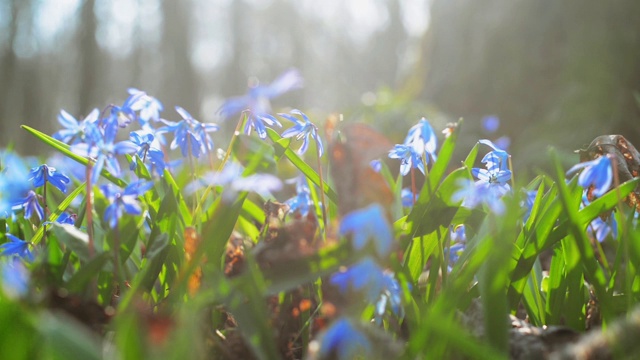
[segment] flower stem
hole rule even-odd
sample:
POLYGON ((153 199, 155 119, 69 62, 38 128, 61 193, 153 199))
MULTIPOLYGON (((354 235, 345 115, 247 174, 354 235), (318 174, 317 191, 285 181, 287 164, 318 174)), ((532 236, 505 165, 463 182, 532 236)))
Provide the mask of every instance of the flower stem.
MULTIPOLYGON (((44 172, 43 193, 44 211, 45 217, 44 215, 45 220, 47 219, 48 215, 47 194, 47 183, 48 179, 47 177, 48 173, 48 169, 46 165, 45 164, 44 170, 43 168, 44 172)), ((46 220, 43 226, 43 241, 46 246, 47 243, 47 227, 46 220)))
POLYGON ((415 171, 413 167, 410 169, 411 177, 411 182, 412 200, 412 205, 415 205, 417 199, 416 198, 416 190, 415 171))
POLYGON ((321 200, 322 204, 321 209, 322 209, 323 225, 323 229, 322 233, 324 238, 326 238, 327 217, 328 209, 328 204, 326 201, 324 187, 322 167, 320 150, 320 146, 318 138, 316 136, 316 146, 317 152, 316 150, 318 170, 320 190, 321 200))
POLYGON ((93 257, 95 252, 95 248, 93 235, 92 212, 92 192, 91 194, 92 186, 91 178, 92 168, 92 162, 90 161, 86 167, 86 211, 87 225, 88 245, 89 257, 93 257))
MULTIPOLYGON (((240 116, 240 117, 233 134, 222 162, 218 168, 218 171, 221 171, 224 167, 230 156, 232 149, 237 137, 240 133, 240 128, 244 122, 247 112, 243 111, 240 116)), ((193 214, 194 214, 192 226, 194 226, 197 220, 198 216, 195 216, 201 212, 202 205, 207 197, 214 187, 213 185, 208 185, 205 189, 200 199, 197 203, 196 207, 193 214)))

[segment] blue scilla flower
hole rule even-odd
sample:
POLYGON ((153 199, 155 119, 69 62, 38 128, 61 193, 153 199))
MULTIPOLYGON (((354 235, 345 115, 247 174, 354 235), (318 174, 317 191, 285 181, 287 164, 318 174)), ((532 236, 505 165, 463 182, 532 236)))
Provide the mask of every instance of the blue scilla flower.
POLYGON ((38 187, 44 186, 45 182, 47 182, 59 189, 61 192, 66 193, 66 187, 70 180, 67 176, 57 171, 56 168, 44 164, 37 167, 32 168, 29 173, 29 180, 33 181, 33 186, 37 188, 38 187))
POLYGON ((160 101, 144 92, 135 88, 129 88, 127 92, 131 95, 126 99, 123 107, 139 112, 138 118, 141 124, 141 125, 149 122, 149 120, 158 121, 160 120, 160 114, 164 109, 163 105, 160 101))
POLYGON ((400 159, 401 161, 400 172, 403 176, 407 175, 412 168, 417 168, 424 174, 425 172, 424 165, 422 161, 422 157, 420 153, 416 152, 416 150, 413 146, 409 145, 401 144, 396 144, 393 149, 389 153, 389 158, 400 159))
POLYGON ((385 216, 383 208, 377 204, 372 204, 369 207, 354 211, 345 215, 341 222, 339 230, 340 235, 353 234, 353 245, 356 250, 362 249, 371 241, 373 242, 378 255, 385 256, 391 252, 393 241, 393 235, 389 224, 385 216))
POLYGON ((242 177, 243 170, 240 164, 233 162, 229 162, 222 171, 205 173, 201 178, 190 183, 185 189, 185 194, 191 194, 203 187, 210 186, 222 186, 232 191, 225 191, 224 195, 228 197, 224 200, 232 200, 238 192, 244 191, 257 193, 264 197, 268 196, 271 192, 280 190, 282 187, 282 181, 276 176, 269 174, 254 174, 246 177, 242 177))
MULTIPOLYGON (((75 222, 77 218, 77 214, 71 214, 65 211, 66 212, 62 212, 56 219, 55 222, 59 224, 64 224, 75 225, 75 222)), ((48 225, 52 224, 52 222, 48 221, 43 224, 48 225)))
MULTIPOLYGON (((153 145, 156 144, 155 139, 154 135, 143 130, 130 132, 130 139, 138 148, 135 154, 144 162, 148 162, 152 164, 159 176, 163 176, 164 170, 166 167, 164 153, 153 145)), ((137 161, 132 161, 130 165, 130 170, 134 170, 137 165, 137 161)))
POLYGON ((484 164, 488 171, 495 172, 499 170, 505 171, 508 170, 508 164, 509 154, 491 141, 486 139, 478 140, 478 143, 486 145, 492 148, 493 150, 485 155, 481 161, 484 164))
POLYGON ((401 297, 402 293, 401 288, 393 273, 387 271, 383 273, 384 279, 384 288, 379 299, 376 303, 376 312, 375 320, 379 325, 383 316, 386 312, 387 307, 390 307, 392 313, 398 316, 404 316, 401 297))
POLYGON ((583 169, 578 178, 578 184, 584 188, 592 192, 596 197, 600 197, 610 189, 613 178, 613 174, 610 157, 606 156, 602 156, 596 159, 575 165, 567 171, 567 175, 572 174, 581 169, 583 169))
POLYGON ((387 285, 387 281, 384 276, 384 271, 372 258, 367 257, 354 265, 343 271, 333 274, 330 279, 330 283, 338 287, 342 293, 346 293, 350 290, 361 291, 365 294, 367 300, 372 303, 378 300, 380 295, 387 285))
POLYGON ((299 154, 303 154, 307 151, 310 139, 314 139, 318 147, 319 155, 322 156, 323 152, 323 145, 318 133, 318 129, 310 120, 307 115, 296 109, 290 111, 290 113, 301 116, 303 121, 294 116, 288 114, 280 113, 278 115, 294 123, 293 127, 286 130, 281 134, 283 138, 295 137, 298 140, 303 140, 303 143, 301 147, 298 151, 299 154))
POLYGON ((411 189, 407 188, 403 188, 401 191, 401 198, 402 206, 405 207, 411 207, 413 206, 414 198, 414 194, 411 189))
POLYGON ((110 204, 105 210, 104 219, 112 229, 117 227, 118 222, 124 213, 132 215, 137 215, 141 214, 142 210, 137 198, 153 187, 153 182, 138 181, 130 184, 124 189, 108 184, 99 187, 110 204))
POLYGON ((600 217, 597 217, 588 225, 587 230, 588 234, 593 238, 595 238, 598 242, 602 242, 611 234, 612 238, 616 239, 618 235, 617 222, 614 215, 615 214, 611 214, 606 221, 602 220, 600 217))
POLYGON ((97 108, 94 108, 81 122, 63 109, 58 116, 58 122, 65 128, 53 134, 54 138, 63 142, 72 144, 85 141, 86 131, 88 125, 95 125, 97 124, 100 112, 97 108))
POLYGON ((73 145, 72 150, 84 156, 92 157, 94 161, 91 181, 94 185, 104 167, 114 176, 119 176, 121 172, 117 157, 119 155, 134 153, 138 148, 133 142, 126 140, 114 144, 119 126, 117 121, 110 119, 105 124, 104 129, 101 129, 96 126, 89 127, 87 133, 90 134, 86 142, 73 145))
POLYGON ((500 126, 500 120, 498 116, 493 115, 489 115, 482 118, 482 126, 483 130, 489 133, 495 133, 498 129, 500 126))
POLYGON ((297 212, 303 217, 307 216, 310 208, 313 204, 310 194, 310 190, 307 184, 306 178, 301 175, 293 179, 296 185, 296 195, 293 197, 285 201, 285 204, 289 206, 289 212, 297 212))
POLYGON ((1 245, 0 246, 0 255, 9 256, 17 256, 24 259, 29 261, 33 261, 34 257, 32 253, 29 249, 30 243, 23 240, 11 234, 7 233, 5 235, 9 241, 1 245))
POLYGON ((12 208, 27 192, 31 187, 31 183, 28 178, 27 173, 28 168, 19 156, 12 152, 6 151, 0 151, 0 217, 6 217, 12 212, 12 208))
POLYGON ((453 202, 462 202, 462 206, 470 208, 474 208, 482 204, 486 204, 492 212, 499 215, 504 212, 504 205, 501 198, 504 193, 505 187, 500 187, 492 186, 490 183, 482 181, 475 182, 468 179, 459 179, 458 184, 458 190, 450 197, 453 202))
POLYGON ((2 282, 2 289, 5 295, 10 298, 17 298, 24 297, 27 293, 29 288, 30 276, 29 272, 24 264, 19 259, 15 258, 10 261, 1 262, 0 271, 2 282))
POLYGON ((410 145, 415 151, 415 152, 421 156, 425 156, 427 163, 431 160, 435 161, 437 158, 436 154, 437 142, 437 138, 429 122, 423 117, 418 123, 410 128, 404 142, 404 145, 410 145))
POLYGON ((35 212, 40 220, 44 219, 45 215, 42 207, 39 202, 37 194, 34 191, 30 190, 27 193, 26 197, 14 202, 12 209, 15 210, 24 210, 24 219, 31 219, 35 212))
POLYGON ((276 118, 269 114, 271 110, 270 104, 270 100, 294 89, 301 88, 303 84, 303 78, 297 69, 291 69, 282 74, 270 84, 265 86, 257 85, 251 86, 247 94, 243 96, 235 97, 231 98, 224 102, 219 111, 223 118, 227 118, 243 111, 248 111, 248 118, 244 130, 245 134, 250 135, 252 128, 255 129, 261 139, 266 139, 266 130, 265 125, 282 127, 276 118))
POLYGON ((361 331, 346 317, 341 317, 334 321, 324 332, 320 339, 321 343, 318 354, 318 358, 323 359, 333 358, 341 360, 348 360, 361 357, 365 359, 369 358, 373 355, 372 344, 365 334, 361 331))
POLYGON ((165 121, 166 126, 157 130, 157 133, 174 132, 174 139, 169 147, 173 149, 180 147, 183 157, 191 155, 197 158, 203 153, 209 152, 213 150, 213 142, 207 133, 218 130, 218 126, 214 124, 207 124, 201 123, 192 117, 190 113, 181 107, 178 106, 174 107, 183 119, 176 123, 165 121))

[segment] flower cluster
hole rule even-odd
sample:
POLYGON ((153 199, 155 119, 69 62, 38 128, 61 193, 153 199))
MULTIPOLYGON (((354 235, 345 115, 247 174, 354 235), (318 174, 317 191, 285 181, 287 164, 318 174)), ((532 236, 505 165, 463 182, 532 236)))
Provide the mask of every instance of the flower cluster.
POLYGON ((452 201, 457 202, 462 201, 462 206, 473 208, 481 204, 486 204, 494 213, 499 214, 504 213, 504 205, 501 199, 504 195, 510 192, 511 188, 508 182, 511 178, 511 172, 508 168, 508 162, 509 154, 505 151, 500 149, 489 140, 480 140, 479 143, 486 145, 494 150, 485 155, 481 161, 485 165, 486 169, 478 168, 473 168, 472 173, 477 179, 477 181, 463 180, 459 183, 460 190, 452 195, 452 201))
POLYGON ((400 173, 404 176, 408 174, 411 169, 418 168, 424 175, 425 171, 425 164, 436 160, 437 139, 429 122, 423 117, 419 123, 410 128, 403 144, 396 144, 390 152, 388 157, 401 160, 400 173))

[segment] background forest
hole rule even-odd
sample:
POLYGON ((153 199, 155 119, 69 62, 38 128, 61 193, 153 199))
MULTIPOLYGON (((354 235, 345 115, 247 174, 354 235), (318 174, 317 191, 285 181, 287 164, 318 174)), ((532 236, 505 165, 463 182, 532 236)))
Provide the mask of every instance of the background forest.
MULTIPOLYGON (((389 134, 425 115, 438 127, 463 116, 467 121, 462 138, 472 144, 481 133, 480 118, 496 114, 501 120, 500 133, 511 137, 511 152, 529 165, 540 165, 539 155, 551 143, 568 157, 573 150, 584 147, 597 135, 620 132, 635 144, 640 143, 639 114, 634 95, 640 84, 640 23, 636 22, 640 3, 630 0, 600 1, 471 0, 385 0, 323 1, 320 7, 315 1, 265 0, 162 1, 158 0, 0 0, 0 146, 14 145, 21 153, 36 154, 40 149, 17 127, 23 123, 50 133, 55 129, 56 116, 62 108, 80 117, 106 101, 114 101, 130 87, 137 87, 157 96, 170 109, 178 103, 203 122, 223 122, 216 112, 224 98, 243 93, 248 81, 272 79, 290 66, 300 69, 305 79, 305 88, 280 100, 273 105, 294 103, 319 118, 342 112, 347 119, 368 121, 389 134)), ((229 133, 233 125, 221 124, 229 133)))

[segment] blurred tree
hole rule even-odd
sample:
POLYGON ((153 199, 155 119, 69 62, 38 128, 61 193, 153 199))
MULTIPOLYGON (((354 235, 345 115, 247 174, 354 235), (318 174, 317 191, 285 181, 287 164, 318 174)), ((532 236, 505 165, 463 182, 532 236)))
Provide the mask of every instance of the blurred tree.
POLYGON ((592 0, 583 1, 495 0, 478 1, 468 0, 435 0, 433 4, 427 64, 429 70, 422 96, 453 115, 467 118, 466 126, 479 130, 479 120, 483 115, 498 114, 502 120, 502 128, 512 139, 512 151, 521 164, 543 163, 547 161, 546 146, 551 145, 561 148, 568 155, 570 151, 585 146, 596 136, 609 133, 621 133, 635 143, 640 143, 639 113, 633 92, 640 90, 640 24, 636 18, 640 11, 640 2, 633 0, 618 0, 607 2, 592 0))

